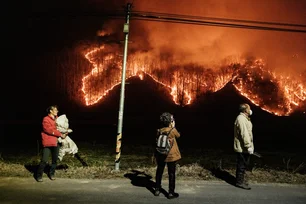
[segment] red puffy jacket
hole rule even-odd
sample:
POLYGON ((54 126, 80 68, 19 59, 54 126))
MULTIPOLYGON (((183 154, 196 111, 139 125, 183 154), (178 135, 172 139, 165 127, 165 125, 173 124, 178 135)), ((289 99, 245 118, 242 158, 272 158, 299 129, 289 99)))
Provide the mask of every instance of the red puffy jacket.
POLYGON ((59 136, 60 138, 62 134, 57 130, 56 125, 55 119, 48 115, 43 118, 42 126, 42 130, 41 134, 42 138, 42 144, 44 147, 57 146, 57 140, 59 136))

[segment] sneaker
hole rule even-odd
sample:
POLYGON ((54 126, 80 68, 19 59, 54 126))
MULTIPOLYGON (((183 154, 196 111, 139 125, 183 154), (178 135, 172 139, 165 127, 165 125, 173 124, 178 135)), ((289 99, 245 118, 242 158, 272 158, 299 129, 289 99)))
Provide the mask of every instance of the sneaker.
POLYGON ((159 196, 160 192, 161 193, 159 189, 157 188, 156 187, 154 194, 155 196, 159 196))
POLYGON ((237 183, 236 186, 236 187, 241 188, 247 190, 251 190, 251 187, 247 184, 243 183, 241 184, 237 183))
POLYGON ((177 198, 180 196, 178 195, 180 194, 176 193, 172 192, 174 193, 169 193, 168 195, 168 199, 172 199, 177 198))
POLYGON ((43 182, 42 178, 40 177, 36 179, 38 183, 39 182, 43 182))
POLYGON ((49 175, 50 180, 56 180, 56 179, 54 175, 49 175))

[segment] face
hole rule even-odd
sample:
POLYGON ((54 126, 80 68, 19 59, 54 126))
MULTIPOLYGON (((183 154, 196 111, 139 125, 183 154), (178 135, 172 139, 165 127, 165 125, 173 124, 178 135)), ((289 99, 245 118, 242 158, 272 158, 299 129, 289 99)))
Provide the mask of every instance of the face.
POLYGON ((58 109, 55 107, 54 107, 50 110, 50 114, 53 116, 57 116, 58 113, 58 109))
POLYGON ((245 112, 250 116, 252 113, 252 112, 249 105, 247 105, 247 108, 245 112))

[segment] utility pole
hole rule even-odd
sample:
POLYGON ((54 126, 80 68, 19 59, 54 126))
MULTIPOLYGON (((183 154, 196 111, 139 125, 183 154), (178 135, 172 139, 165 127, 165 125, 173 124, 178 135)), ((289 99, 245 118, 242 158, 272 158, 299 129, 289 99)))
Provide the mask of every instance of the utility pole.
POLYGON ((119 108, 118 125, 117 134, 116 151, 115 166, 115 170, 119 170, 121 153, 121 147, 123 119, 124 103, 125 88, 126 68, 127 54, 128 40, 129 28, 129 24, 130 12, 132 4, 131 3, 127 3, 126 12, 126 21, 123 28, 123 31, 125 35, 124 48, 124 52, 122 70, 121 88, 120 99, 119 108))

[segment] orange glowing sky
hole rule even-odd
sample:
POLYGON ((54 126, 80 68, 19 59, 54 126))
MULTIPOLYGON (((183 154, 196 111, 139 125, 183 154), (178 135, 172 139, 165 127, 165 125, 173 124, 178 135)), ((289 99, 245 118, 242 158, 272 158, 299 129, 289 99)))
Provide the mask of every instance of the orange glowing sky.
MULTIPOLYGON (((296 33, 269 31, 241 29, 157 22, 131 19, 129 39, 132 43, 129 46, 129 56, 127 77, 149 75, 158 82, 170 88, 174 101, 178 103, 179 94, 183 94, 182 98, 184 104, 190 104, 196 95, 191 91, 195 89, 194 81, 198 71, 188 71, 188 65, 192 64, 205 75, 209 69, 213 74, 214 80, 210 81, 204 75, 196 79, 201 81, 199 91, 217 91, 230 81, 241 94, 263 109, 277 115, 288 115, 305 102, 306 94, 305 90, 306 84, 302 74, 306 72, 306 33, 296 33), (268 99, 258 92, 264 92, 265 87, 252 79, 270 81, 275 92, 272 98, 268 99), (220 68, 225 66, 229 68, 228 73, 220 75, 220 68), (232 67, 235 63, 239 65, 238 73, 232 67), (186 72, 189 77, 182 82, 180 76, 186 77, 186 72), (247 75, 240 70, 249 70, 247 75), (250 64, 248 64, 248 59, 254 59, 250 64), (158 77, 163 72, 164 77, 158 77), (160 71, 161 68, 170 70, 160 71), (159 65, 153 63, 158 61, 159 65)), ((306 25, 306 3, 300 0, 292 1, 283 0, 257 1, 223 0, 219 1, 185 0, 177 1, 173 0, 153 1, 134 0, 132 10, 212 17, 249 20, 301 24, 306 25)), ((121 70, 121 60, 115 56, 123 53, 122 47, 114 46, 110 44, 106 52, 111 54, 104 54, 104 44, 99 47, 94 46, 86 51, 83 55, 93 64, 93 70, 84 77, 82 89, 87 105, 97 103, 116 85, 120 84, 121 70), (104 63, 97 64, 97 55, 104 63)), ((123 36, 122 30, 123 20, 110 20, 103 23, 102 29, 96 31, 97 35, 122 40, 123 36)), ((120 2, 123 6, 127 1, 119 1, 114 7, 118 6, 120 2)), ((93 5, 99 5, 99 1, 91 1, 93 5)))
MULTIPOLYGON (((139 21, 131 22, 131 30, 136 38, 131 36, 131 40, 136 41, 142 41, 144 46, 157 54, 166 52, 170 52, 184 62, 197 62, 210 65, 218 63, 224 59, 233 56, 249 55, 262 58, 266 61, 279 69, 286 69, 288 64, 290 66, 296 53, 301 59, 295 59, 295 69, 305 69, 306 45, 305 34, 260 31, 241 29, 212 27, 206 26, 196 26, 166 23, 139 21), (136 34, 140 26, 147 36, 143 37, 142 34, 136 34)), ((197 16, 204 16, 225 18, 254 20, 259 21, 284 22, 306 24, 306 4, 301 1, 272 0, 268 1, 261 0, 257 1, 249 0, 245 1, 235 0, 226 0, 216 1, 212 0, 204 1, 199 0, 187 1, 175 1, 167 0, 165 1, 135 1, 135 10, 181 14, 197 16)))

